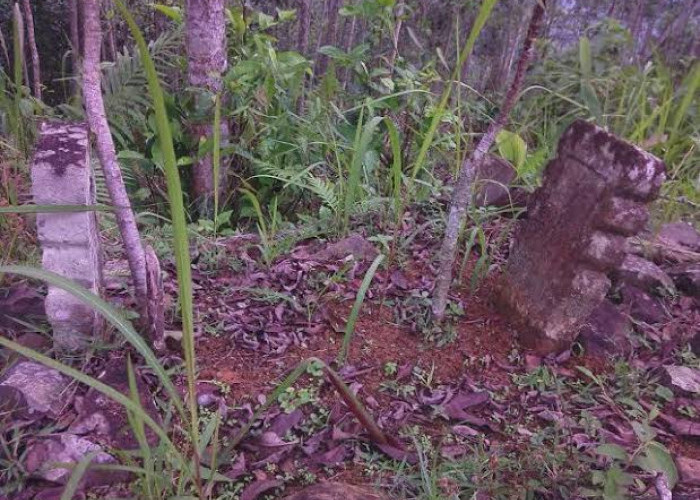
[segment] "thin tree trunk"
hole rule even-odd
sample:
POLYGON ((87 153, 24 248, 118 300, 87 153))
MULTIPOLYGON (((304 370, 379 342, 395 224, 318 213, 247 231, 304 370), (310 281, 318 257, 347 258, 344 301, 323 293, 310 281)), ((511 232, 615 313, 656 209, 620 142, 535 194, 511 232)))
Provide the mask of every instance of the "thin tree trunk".
MULTIPOLYGON (((352 19, 347 20, 346 24, 349 23, 349 26, 344 38, 344 49, 346 53, 350 52, 352 49, 355 41, 355 37, 357 24, 357 16, 352 16, 352 19)), ((343 78, 343 89, 346 90, 351 76, 353 68, 349 65, 344 69, 343 78)))
POLYGON ((467 158, 463 164, 456 184, 452 194, 446 229, 441 248, 438 254, 439 268, 433 297, 432 310, 435 321, 441 321, 444 317, 450 287, 452 280, 452 272, 460 230, 468 207, 471 201, 471 189, 477 170, 493 143, 499 131, 503 128, 516 101, 534 53, 534 43, 540 30, 544 13, 543 5, 538 0, 533 10, 527 33, 514 77, 499 113, 480 140, 471 156, 467 158))
POLYGON ((70 37, 71 51, 71 56, 73 74, 72 87, 72 92, 74 96, 79 97, 81 88, 80 81, 81 53, 79 26, 79 11, 78 0, 69 0, 68 6, 69 14, 70 37))
MULTIPOLYGON (((224 0, 186 0, 186 45, 188 65, 188 81, 190 86, 198 90, 198 98, 207 99, 212 97, 212 102, 203 104, 209 104, 213 107, 213 97, 221 93, 222 87, 222 77, 227 65, 226 50, 224 0)), ((212 218, 214 206, 214 194, 215 188, 212 155, 208 154, 197 159, 194 165, 193 194, 198 203, 200 216, 212 218)), ((202 120, 193 124, 191 128, 196 137, 210 139, 213 134, 213 113, 202 120)), ((225 142, 229 132, 226 120, 221 121, 221 141, 225 142)), ((220 180, 226 178, 223 165, 220 171, 220 180)), ((220 191, 223 183, 219 182, 220 191)))
POLYGON ((318 52, 323 42, 324 37, 324 33, 322 27, 323 23, 326 18, 329 11, 329 3, 325 1, 322 4, 321 11, 316 13, 320 15, 319 20, 317 30, 317 35, 315 44, 315 48, 313 56, 318 58, 318 52))
POLYGON ((26 27, 24 17, 21 11, 19 4, 14 3, 13 16, 17 21, 17 33, 13 32, 13 39, 17 40, 19 44, 19 52, 21 55, 21 60, 23 72, 23 82, 29 89, 31 86, 27 62, 27 58, 25 56, 25 31, 26 27))
POLYGON ((103 7, 105 11, 106 23, 107 27, 106 54, 110 61, 116 61, 117 55, 117 51, 114 30, 114 18, 112 0, 103 1, 103 7))
MULTIPOLYGON (((335 46, 337 43, 337 32, 338 16, 341 4, 341 0, 329 0, 328 7, 328 13, 325 20, 326 22, 326 30, 324 40, 324 45, 329 46, 335 46)), ((318 75, 322 77, 326 73, 328 65, 328 56, 322 55, 319 60, 318 75)))
POLYGON ((37 48, 35 36, 33 15, 30 2, 29 0, 23 0, 23 4, 27 37, 29 51, 30 51, 32 65, 33 87, 33 91, 34 95, 38 100, 42 100, 41 78, 39 56, 37 48))
POLYGON ((637 0, 631 18, 629 27, 631 36, 631 43, 627 55, 627 63, 632 64, 637 53, 638 46, 640 43, 640 34, 642 23, 642 14, 644 2, 643 0, 637 0))
POLYGON ((393 74, 395 63, 399 53, 399 42, 400 34, 403 22, 400 18, 396 24, 393 34, 392 41, 392 51, 389 62, 389 71, 393 74))
POLYGON ((100 0, 83 0, 84 29, 83 91, 87 117, 90 128, 95 137, 98 156, 103 169, 106 184, 115 212, 118 226, 122 237, 134 284, 136 298, 142 320, 148 319, 147 304, 147 287, 145 254, 118 163, 114 144, 107 120, 104 105, 101 86, 100 53, 102 33, 100 19, 100 0))
MULTIPOLYGON (((298 34, 297 43, 297 50, 302 56, 307 57, 309 48, 311 21, 311 0, 298 0, 299 12, 298 34)), ((301 116, 304 112, 306 87, 310 79, 305 74, 301 90, 296 103, 296 107, 297 115, 301 116)))
POLYGON ((301 55, 306 56, 308 55, 311 20, 310 4, 310 0, 298 0, 299 12, 297 50, 301 55))

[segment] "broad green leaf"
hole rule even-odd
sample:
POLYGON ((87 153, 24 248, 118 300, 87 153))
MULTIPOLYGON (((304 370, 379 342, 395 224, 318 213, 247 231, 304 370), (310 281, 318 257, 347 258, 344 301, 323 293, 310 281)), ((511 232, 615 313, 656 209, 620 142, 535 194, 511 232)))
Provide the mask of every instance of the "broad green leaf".
POLYGON ((178 24, 182 24, 184 19, 181 7, 164 5, 162 4, 151 4, 152 8, 166 16, 178 24))
POLYGON ((498 149, 499 155, 512 164, 518 172, 521 171, 527 160, 527 145, 523 139, 517 134, 506 130, 501 130, 496 138, 496 144, 498 149))
POLYGON ((629 458, 626 450, 622 447, 618 445, 614 444, 604 444, 596 447, 596 453, 602 455, 618 460, 622 462, 626 462, 629 458))
POLYGON ((648 443, 642 452, 634 459, 634 464, 648 472, 661 473, 665 474, 671 489, 675 486, 678 480, 678 471, 671 455, 666 447, 655 441, 648 443))
POLYGON ((603 496, 605 500, 627 500, 627 486, 632 484, 632 477, 617 466, 617 464, 606 471, 603 489, 603 496))

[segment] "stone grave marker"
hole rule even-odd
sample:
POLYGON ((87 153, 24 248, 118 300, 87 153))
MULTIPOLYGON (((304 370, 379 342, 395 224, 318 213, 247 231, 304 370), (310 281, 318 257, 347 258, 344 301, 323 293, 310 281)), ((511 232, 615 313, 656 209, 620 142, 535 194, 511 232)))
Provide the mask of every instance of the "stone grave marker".
POLYGON ((665 176, 664 163, 652 155, 588 122, 576 121, 562 135, 555 158, 546 167, 542 185, 529 202, 527 218, 519 222, 497 296, 497 301, 519 332, 522 346, 543 354, 569 348, 592 312, 603 300, 611 285, 608 275, 622 264, 626 254, 626 238, 636 234, 645 227, 648 217, 647 203, 656 198, 665 176))
MULTIPOLYGON (((87 125, 61 122, 44 122, 41 127, 31 169, 33 201, 38 205, 95 205, 95 186, 90 164, 88 132, 87 125)), ((101 292, 101 253, 96 212, 91 211, 41 213, 37 215, 37 227, 39 240, 42 248, 42 267, 76 282, 96 294, 101 292)), ((75 350, 84 347, 87 340, 101 328, 100 317, 88 306, 68 292, 57 287, 49 286, 45 304, 48 319, 53 329, 54 345, 60 349, 75 350)))

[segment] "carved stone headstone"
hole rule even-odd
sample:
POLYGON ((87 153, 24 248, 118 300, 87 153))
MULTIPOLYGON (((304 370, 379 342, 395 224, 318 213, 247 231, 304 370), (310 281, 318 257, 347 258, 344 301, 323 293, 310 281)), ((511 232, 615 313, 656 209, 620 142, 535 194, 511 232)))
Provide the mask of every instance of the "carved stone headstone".
MULTIPOLYGON (((47 122, 42 124, 32 164, 32 190, 34 201, 37 205, 95 205, 95 188, 90 164, 87 127, 82 124, 73 124, 58 122, 47 122)), ((76 282, 96 294, 101 290, 101 255, 97 220, 95 211, 42 213, 37 215, 37 228, 43 254, 42 262, 43 268, 76 282)), ((53 336, 56 347, 69 350, 81 349, 85 343, 101 326, 100 318, 92 309, 65 290, 50 286, 45 303, 46 313, 53 330, 53 336)))
POLYGON ((663 161, 587 122, 577 121, 569 127, 560 140, 556 158, 549 163, 544 174, 542 187, 535 193, 528 206, 528 218, 519 223, 514 236, 513 246, 504 273, 497 300, 520 332, 521 342, 525 347, 544 354, 569 347, 592 312, 602 301, 611 285, 607 275, 619 267, 625 258, 625 239, 643 230, 648 218, 646 204, 656 198, 665 176, 663 161))

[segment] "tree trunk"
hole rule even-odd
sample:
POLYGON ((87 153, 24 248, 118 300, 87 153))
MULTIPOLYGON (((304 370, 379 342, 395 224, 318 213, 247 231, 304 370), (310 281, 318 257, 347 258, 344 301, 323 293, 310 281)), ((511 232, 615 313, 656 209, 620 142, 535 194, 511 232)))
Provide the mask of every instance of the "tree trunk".
POLYGON ((306 56, 308 55, 311 20, 310 4, 311 0, 299 0, 298 4, 299 13, 297 50, 301 55, 306 56))
MULTIPOLYGON (((13 18, 15 19, 16 27, 13 27, 13 40, 18 41, 19 46, 18 51, 21 56, 21 64, 23 72, 23 82, 28 88, 31 87, 31 83, 28 70, 27 59, 25 56, 25 21, 22 12, 18 3, 15 3, 13 10, 13 18)), ((14 57, 18 52, 14 52, 13 57, 14 65, 16 63, 16 59, 14 57)))
MULTIPOLYGON (((329 12, 329 2, 323 1, 320 10, 316 11, 312 18, 320 20, 315 24, 318 24, 316 31, 315 49, 312 55, 318 63, 318 52, 323 43, 324 33, 322 27, 325 20, 329 12)), ((331 2, 334 0, 330 0, 331 2)))
MULTIPOLYGON (((227 67, 225 29, 224 0, 186 0, 186 46, 188 65, 188 84, 197 90, 197 101, 213 110, 214 97, 222 91, 222 75, 227 67)), ((193 182, 193 195, 198 204, 200 217, 213 218, 215 186, 212 155, 207 154, 195 160, 193 182)), ((191 129, 195 136, 204 139, 210 139, 213 134, 213 112, 192 125, 191 129)), ((228 125, 222 119, 221 128, 221 141, 225 141, 228 135, 228 125)), ((220 168, 220 179, 225 179, 224 169, 220 168)), ((219 182, 220 189, 223 183, 219 182)))
POLYGON ((72 87, 72 94, 77 97, 80 96, 80 91, 81 87, 80 82, 81 51, 79 29, 79 11, 78 0, 69 0, 68 5, 70 33, 71 57, 73 74, 72 87))
POLYGON ((631 36, 631 43, 627 53, 627 63, 632 64, 637 53, 640 42, 640 35, 642 24, 642 17, 644 1, 642 0, 637 0, 629 21, 629 28, 631 36))
MULTIPOLYGON (((337 28, 339 11, 341 6, 341 0, 329 0, 327 15, 325 19, 326 23, 326 28, 324 40, 324 46, 335 46, 337 43, 337 28)), ((324 55, 320 56, 317 74, 322 78, 326 73, 328 65, 328 57, 324 55)))
MULTIPOLYGON (((303 57, 308 57, 311 22, 311 0, 298 0, 299 19, 298 28, 297 50, 303 57)), ((306 87, 309 81, 309 77, 305 75, 300 93, 296 103, 296 111, 299 116, 303 115, 305 106, 305 97, 306 87)))
POLYGON ((399 44, 400 34, 403 22, 402 19, 398 19, 393 33, 392 40, 392 51, 390 56, 389 65, 389 71, 393 74, 394 69, 396 60, 399 54, 399 44))
POLYGON ((33 15, 30 2, 29 0, 23 0, 23 5, 27 37, 28 47, 31 57, 33 82, 33 94, 38 100, 42 100, 41 79, 39 56, 36 44, 33 15))
POLYGON ((108 124, 103 101, 101 86, 100 54, 102 33, 100 21, 100 0, 83 0, 84 30, 83 93, 89 126, 95 137, 98 156, 103 169, 106 184, 115 212, 118 226, 122 237, 134 284, 136 298, 142 320, 148 319, 147 304, 147 288, 145 255, 117 159, 113 140, 108 124))
MULTIPOLYGON (((346 53, 352 50, 355 42, 355 38, 357 23, 357 16, 353 15, 350 19, 346 20, 346 32, 344 36, 344 49, 346 53)), ((344 70, 342 81, 342 86, 345 91, 351 78, 353 69, 349 64, 344 70)))
POLYGON ((116 61, 117 53, 114 24, 114 15, 112 1, 109 0, 102 3, 105 11, 107 28, 106 53, 110 61, 116 61))
POLYGON ((433 297, 432 310, 435 321, 441 321, 444 317, 450 287, 452 280, 452 273, 459 235, 466 211, 471 201, 471 189, 477 170, 493 143, 498 133, 505 124, 518 96, 534 52, 534 42, 538 35, 544 14, 544 9, 538 0, 533 10, 528 30, 514 77, 499 113, 480 140, 471 156, 467 158, 462 166, 458 179, 452 194, 446 229, 441 248, 438 254, 439 268, 433 297))

